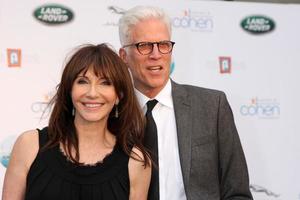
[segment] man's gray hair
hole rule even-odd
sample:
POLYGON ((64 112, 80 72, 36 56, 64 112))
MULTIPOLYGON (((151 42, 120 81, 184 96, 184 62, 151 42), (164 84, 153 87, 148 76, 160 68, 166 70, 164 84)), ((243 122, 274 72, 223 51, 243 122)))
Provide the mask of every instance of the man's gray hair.
POLYGON ((119 34, 120 42, 122 46, 127 45, 132 40, 131 35, 132 28, 138 23, 141 21, 148 19, 158 19, 165 23, 169 32, 169 33, 171 37, 171 22, 169 17, 166 12, 162 9, 158 7, 148 6, 136 6, 126 11, 119 21, 119 34))

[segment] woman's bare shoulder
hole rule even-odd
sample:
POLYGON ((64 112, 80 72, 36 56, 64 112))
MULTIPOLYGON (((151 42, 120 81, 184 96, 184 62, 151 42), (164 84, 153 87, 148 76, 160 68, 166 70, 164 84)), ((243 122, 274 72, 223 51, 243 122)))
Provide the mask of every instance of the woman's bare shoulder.
POLYGON ((12 151, 8 167, 6 171, 4 180, 2 198, 3 200, 16 199, 24 199, 24 195, 26 186, 26 180, 29 169, 35 158, 37 154, 39 148, 38 139, 38 130, 30 130, 20 134, 15 143, 12 151))
POLYGON ((29 167, 35 158, 38 152, 39 148, 39 144, 38 131, 36 130, 28 130, 19 135, 19 136, 16 141, 13 148, 12 156, 15 156, 22 159, 25 165, 29 167))
POLYGON ((139 160, 144 160, 144 157, 141 151, 141 150, 136 147, 133 147, 131 152, 131 156, 136 159, 139 160))
POLYGON ((131 155, 128 166, 129 170, 130 188, 130 200, 145 200, 147 199, 148 189, 150 184, 151 174, 151 162, 149 167, 144 165, 144 161, 145 157, 144 158, 143 154, 139 148, 133 147, 131 153, 131 155))
POLYGON ((33 130, 28 130, 20 134, 17 140, 19 140, 21 142, 32 142, 37 139, 38 139, 38 130, 36 129, 31 129, 33 130))

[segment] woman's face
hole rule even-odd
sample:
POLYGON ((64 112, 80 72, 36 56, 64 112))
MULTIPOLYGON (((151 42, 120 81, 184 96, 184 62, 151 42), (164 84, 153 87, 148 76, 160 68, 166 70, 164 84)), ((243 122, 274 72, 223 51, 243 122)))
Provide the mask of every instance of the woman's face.
POLYGON ((103 121, 106 123, 110 113, 114 106, 114 105, 120 103, 114 87, 111 81, 106 79, 102 77, 98 77, 94 74, 92 67, 84 74, 83 72, 78 75, 73 84, 71 94, 72 101, 75 109, 75 123, 81 123, 98 122, 103 121))

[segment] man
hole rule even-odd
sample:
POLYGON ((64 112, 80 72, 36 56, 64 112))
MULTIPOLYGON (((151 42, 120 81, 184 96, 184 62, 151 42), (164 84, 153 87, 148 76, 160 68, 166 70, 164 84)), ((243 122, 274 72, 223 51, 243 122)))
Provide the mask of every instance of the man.
MULTIPOLYGON (((168 16, 160 8, 139 6, 126 11, 120 20, 119 27, 120 40, 122 46, 119 51, 120 56, 128 66, 132 75, 138 99, 144 111, 147 109, 146 102, 155 98, 158 102, 153 109, 152 113, 157 129, 158 166, 159 170, 158 177, 159 182, 154 180, 150 187, 149 194, 149 199, 172 200, 248 200, 252 198, 249 188, 249 182, 246 162, 237 131, 235 126, 231 109, 223 92, 192 86, 177 84, 169 78, 172 51, 174 43, 171 39, 171 25, 168 16), (157 190, 153 189, 157 186, 157 190)), ((146 131, 145 139, 148 132, 146 131)))

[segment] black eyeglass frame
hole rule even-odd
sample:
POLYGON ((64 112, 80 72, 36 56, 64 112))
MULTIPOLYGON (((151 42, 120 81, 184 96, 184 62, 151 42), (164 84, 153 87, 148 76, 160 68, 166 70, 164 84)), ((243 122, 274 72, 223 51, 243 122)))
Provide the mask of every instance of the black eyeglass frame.
POLYGON ((148 55, 152 53, 153 52, 154 44, 156 44, 158 48, 158 51, 163 54, 167 54, 171 52, 172 52, 174 44, 176 43, 172 41, 164 40, 166 41, 152 42, 141 42, 125 45, 122 47, 124 48, 132 46, 135 46, 139 53, 143 55, 148 55), (148 53, 142 53, 139 48, 141 44, 151 44, 151 51, 148 53), (160 48, 160 44, 166 43, 167 42, 171 44, 171 47, 169 51, 167 52, 162 52, 160 48))

